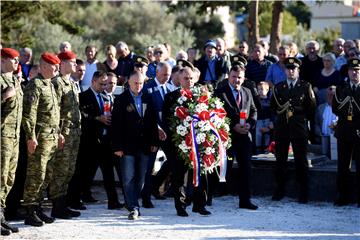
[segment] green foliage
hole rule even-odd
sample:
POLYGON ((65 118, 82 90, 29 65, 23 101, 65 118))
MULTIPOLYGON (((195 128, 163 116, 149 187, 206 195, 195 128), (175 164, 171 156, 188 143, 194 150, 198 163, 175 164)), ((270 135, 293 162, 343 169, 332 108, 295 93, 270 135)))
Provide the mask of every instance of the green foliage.
POLYGON ((334 29, 325 28, 324 30, 316 34, 317 35, 316 40, 323 43, 323 53, 330 52, 332 49, 335 39, 341 36, 341 33, 339 28, 332 28, 334 29))
MULTIPOLYGON (((271 30, 272 16, 272 12, 270 11, 266 11, 259 16, 260 35, 261 37, 265 37, 266 35, 270 34, 271 30)), ((295 17, 291 15, 288 11, 284 11, 283 17, 282 34, 292 34, 296 29, 297 24, 296 19, 295 17)))
POLYGON ((310 25, 311 15, 312 15, 309 7, 301 1, 288 1, 286 5, 285 9, 293 15, 296 19, 298 23, 303 25, 304 26, 309 27, 310 25))
POLYGON ((209 18, 205 14, 199 15, 197 6, 195 5, 181 11, 179 11, 176 20, 177 24, 183 24, 187 28, 192 29, 194 33, 196 39, 194 47, 202 49, 203 45, 208 39, 212 39, 216 37, 223 37, 224 33, 223 25, 218 15, 214 15, 209 18))

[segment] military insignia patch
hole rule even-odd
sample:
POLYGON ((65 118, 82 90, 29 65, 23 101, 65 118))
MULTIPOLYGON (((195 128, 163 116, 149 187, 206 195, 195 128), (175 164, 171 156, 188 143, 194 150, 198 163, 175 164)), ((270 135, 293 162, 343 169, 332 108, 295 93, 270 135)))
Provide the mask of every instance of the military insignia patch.
POLYGON ((289 63, 294 63, 294 59, 289 59, 289 63))
POLYGON ((178 61, 178 65, 181 66, 183 66, 183 61, 178 61))
POLYGON ((353 59, 352 62, 352 64, 357 65, 359 62, 359 60, 357 59, 353 59))
POLYGON ((233 59, 234 61, 238 61, 240 59, 238 57, 234 57, 233 59))
POLYGON ((142 60, 142 58, 137 58, 137 62, 141 62, 142 60))

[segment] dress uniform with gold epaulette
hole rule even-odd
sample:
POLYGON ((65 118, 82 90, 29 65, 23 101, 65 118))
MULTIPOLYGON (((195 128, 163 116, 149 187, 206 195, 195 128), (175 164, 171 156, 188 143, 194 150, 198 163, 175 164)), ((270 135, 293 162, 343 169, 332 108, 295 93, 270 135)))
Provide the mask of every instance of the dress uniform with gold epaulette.
MULTIPOLYGON (((277 189, 274 193, 273 200, 281 200, 285 194, 285 182, 286 166, 288 158, 288 149, 291 142, 293 148, 296 171, 296 176, 300 186, 299 193, 299 202, 303 203, 307 203, 308 179, 307 142, 308 140, 308 127, 307 120, 311 118, 315 112, 316 106, 315 97, 310 84, 297 78, 297 81, 284 81, 274 86, 271 101, 271 109, 275 112, 276 116, 274 127, 275 132, 274 136, 276 145, 276 166, 275 177, 277 185, 277 189)), ((301 61, 294 58, 287 58, 285 61, 285 66, 290 69, 299 68, 301 61)))
POLYGON ((354 188, 350 186, 350 175, 351 159, 356 162, 357 181, 358 205, 360 208, 360 131, 360 79, 359 75, 360 67, 360 59, 355 58, 348 61, 349 75, 350 81, 345 83, 342 85, 337 87, 335 95, 333 99, 332 106, 333 113, 338 116, 338 121, 335 130, 335 136, 337 139, 338 163, 338 173, 337 180, 338 192, 339 194, 335 204, 341 206, 349 204, 349 197, 350 191, 354 189, 354 188), (351 71, 356 71, 357 73, 352 76, 351 71))

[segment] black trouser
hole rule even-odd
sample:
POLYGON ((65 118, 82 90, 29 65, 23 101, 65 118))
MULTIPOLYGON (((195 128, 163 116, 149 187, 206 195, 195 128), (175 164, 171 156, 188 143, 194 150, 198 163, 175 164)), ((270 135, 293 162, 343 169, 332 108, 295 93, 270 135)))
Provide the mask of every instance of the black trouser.
MULTIPOLYGON (((188 172, 194 170, 189 170, 188 166, 186 166, 182 160, 176 158, 173 163, 173 173, 172 184, 174 191, 174 200, 176 209, 186 209, 186 190, 187 178, 193 175, 188 172)), ((201 176, 199 186, 194 188, 193 197, 193 209, 201 209, 205 207, 206 201, 206 195, 207 183, 206 176, 201 176)))
POLYGON ((94 177, 99 166, 103 176, 103 181, 109 204, 118 202, 118 198, 115 186, 115 180, 113 168, 114 168, 113 159, 112 161, 113 155, 110 144, 108 140, 96 141, 88 141, 83 138, 80 144, 79 153, 76 165, 75 173, 69 185, 68 198, 70 202, 79 202, 82 195, 87 195, 92 194, 90 190, 93 182, 94 177))
POLYGON ((252 146, 252 142, 248 135, 242 134, 243 135, 237 134, 239 135, 234 136, 232 150, 238 164, 238 168, 239 182, 238 186, 239 198, 239 202, 246 203, 250 202, 251 194, 251 185, 250 187, 251 179, 251 166, 252 146))
POLYGON ((339 194, 339 198, 343 200, 348 201, 350 192, 355 187, 351 186, 350 175, 351 160, 354 160, 356 163, 356 177, 357 185, 358 203, 360 203, 360 139, 350 139, 352 140, 346 139, 338 138, 337 145, 338 149, 338 163, 337 170, 338 168, 337 179, 337 185, 339 194))
POLYGON ((298 138, 290 139, 282 138, 280 139, 276 139, 276 161, 275 178, 277 185, 277 190, 283 192, 285 191, 286 174, 287 170, 288 152, 289 146, 291 142, 294 155, 295 167, 296 172, 296 176, 299 186, 299 197, 307 198, 308 194, 308 172, 307 149, 307 138, 298 138))

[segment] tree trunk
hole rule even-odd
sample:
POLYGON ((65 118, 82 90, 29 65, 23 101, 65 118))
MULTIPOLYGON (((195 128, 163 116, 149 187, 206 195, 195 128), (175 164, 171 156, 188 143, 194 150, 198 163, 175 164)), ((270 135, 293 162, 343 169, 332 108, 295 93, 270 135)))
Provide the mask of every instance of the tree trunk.
POLYGON ((259 40, 260 39, 259 35, 259 25, 258 12, 259 0, 254 0, 256 1, 250 1, 249 10, 248 30, 248 43, 251 50, 254 46, 259 40))
POLYGON ((280 43, 281 45, 280 37, 282 33, 283 15, 283 10, 284 12, 283 5, 283 1, 274 1, 273 6, 272 24, 271 28, 270 43, 270 47, 269 51, 274 54, 277 54, 280 43))

